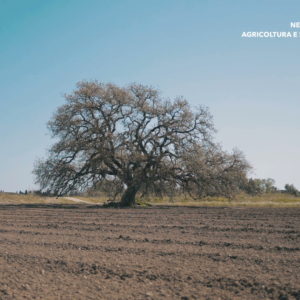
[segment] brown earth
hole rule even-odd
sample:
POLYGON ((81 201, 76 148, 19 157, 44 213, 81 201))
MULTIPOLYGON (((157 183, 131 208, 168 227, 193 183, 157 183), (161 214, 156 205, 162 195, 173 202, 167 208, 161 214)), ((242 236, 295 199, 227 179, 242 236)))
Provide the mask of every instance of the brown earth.
POLYGON ((68 206, 22 205, 0 205, 0 299, 282 299, 300 299, 300 208, 206 208, 171 207, 127 209, 108 209, 78 205, 68 206))

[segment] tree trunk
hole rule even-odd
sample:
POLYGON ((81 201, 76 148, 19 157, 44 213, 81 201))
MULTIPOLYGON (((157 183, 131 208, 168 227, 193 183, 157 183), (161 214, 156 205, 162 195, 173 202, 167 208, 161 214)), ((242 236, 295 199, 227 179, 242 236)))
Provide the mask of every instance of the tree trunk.
POLYGON ((122 196, 121 200, 120 205, 124 207, 129 207, 134 205, 135 203, 135 197, 138 190, 139 189, 135 186, 129 186, 125 191, 122 196))

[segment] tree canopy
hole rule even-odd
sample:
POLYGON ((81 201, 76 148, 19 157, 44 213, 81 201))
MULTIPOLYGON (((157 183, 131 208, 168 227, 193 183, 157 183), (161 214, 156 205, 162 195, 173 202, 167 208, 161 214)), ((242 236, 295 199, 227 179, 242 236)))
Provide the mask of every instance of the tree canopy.
POLYGON ((121 206, 134 205, 136 193, 164 193, 172 190, 182 193, 188 193, 196 198, 212 195, 223 195, 230 197, 236 193, 250 166, 240 151, 236 150, 231 153, 224 152, 213 140, 214 128, 211 116, 207 108, 200 106, 194 110, 184 98, 178 97, 172 101, 162 98, 159 92, 151 87, 135 84, 123 88, 112 84, 103 84, 96 81, 91 82, 79 82, 76 89, 70 94, 65 96, 67 102, 58 109, 48 124, 51 132, 56 141, 51 148, 47 159, 38 161, 35 167, 36 182, 40 184, 41 189, 59 196, 77 191, 83 191, 107 183, 117 186, 122 194, 120 201, 121 206))

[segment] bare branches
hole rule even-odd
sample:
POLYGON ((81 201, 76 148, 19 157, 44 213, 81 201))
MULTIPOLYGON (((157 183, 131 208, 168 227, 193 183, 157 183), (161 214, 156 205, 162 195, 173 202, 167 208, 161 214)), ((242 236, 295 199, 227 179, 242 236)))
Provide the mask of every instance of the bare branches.
POLYGON ((77 89, 71 94, 66 96, 66 103, 58 109, 49 123, 49 129, 58 140, 50 150, 48 159, 38 163, 34 171, 38 182, 42 188, 58 195, 99 185, 103 182, 117 182, 127 189, 122 198, 127 203, 134 202, 135 194, 139 191, 145 193, 151 190, 162 191, 173 186, 176 190, 187 191, 201 196, 211 194, 231 194, 227 191, 233 188, 237 178, 244 175, 248 167, 246 162, 239 153, 227 154, 212 142, 212 135, 214 131, 212 117, 206 108, 201 106, 193 111, 185 99, 179 98, 172 101, 162 99, 157 90, 142 85, 134 84, 126 88, 121 88, 111 84, 104 84, 96 82, 78 82, 77 89), (125 199, 132 196, 131 200, 125 199))

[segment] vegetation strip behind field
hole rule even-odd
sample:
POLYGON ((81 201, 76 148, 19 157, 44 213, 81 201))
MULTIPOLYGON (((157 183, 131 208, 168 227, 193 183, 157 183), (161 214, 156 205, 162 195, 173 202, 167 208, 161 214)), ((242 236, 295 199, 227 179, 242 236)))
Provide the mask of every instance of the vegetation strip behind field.
MULTIPOLYGON (((300 197, 277 193, 272 194, 267 194, 260 196, 255 196, 241 195, 232 200, 220 197, 213 197, 196 200, 180 197, 170 199, 166 197, 164 198, 158 198, 154 197, 147 199, 138 199, 137 204, 141 206, 160 206, 164 205, 177 206, 207 206, 246 207, 300 207, 300 197)), ((108 201, 106 197, 86 197, 82 196, 70 197, 59 197, 61 198, 40 196, 32 194, 22 195, 11 193, 0 193, 0 204, 72 204, 76 203, 81 204, 98 204, 100 205, 108 201)))

